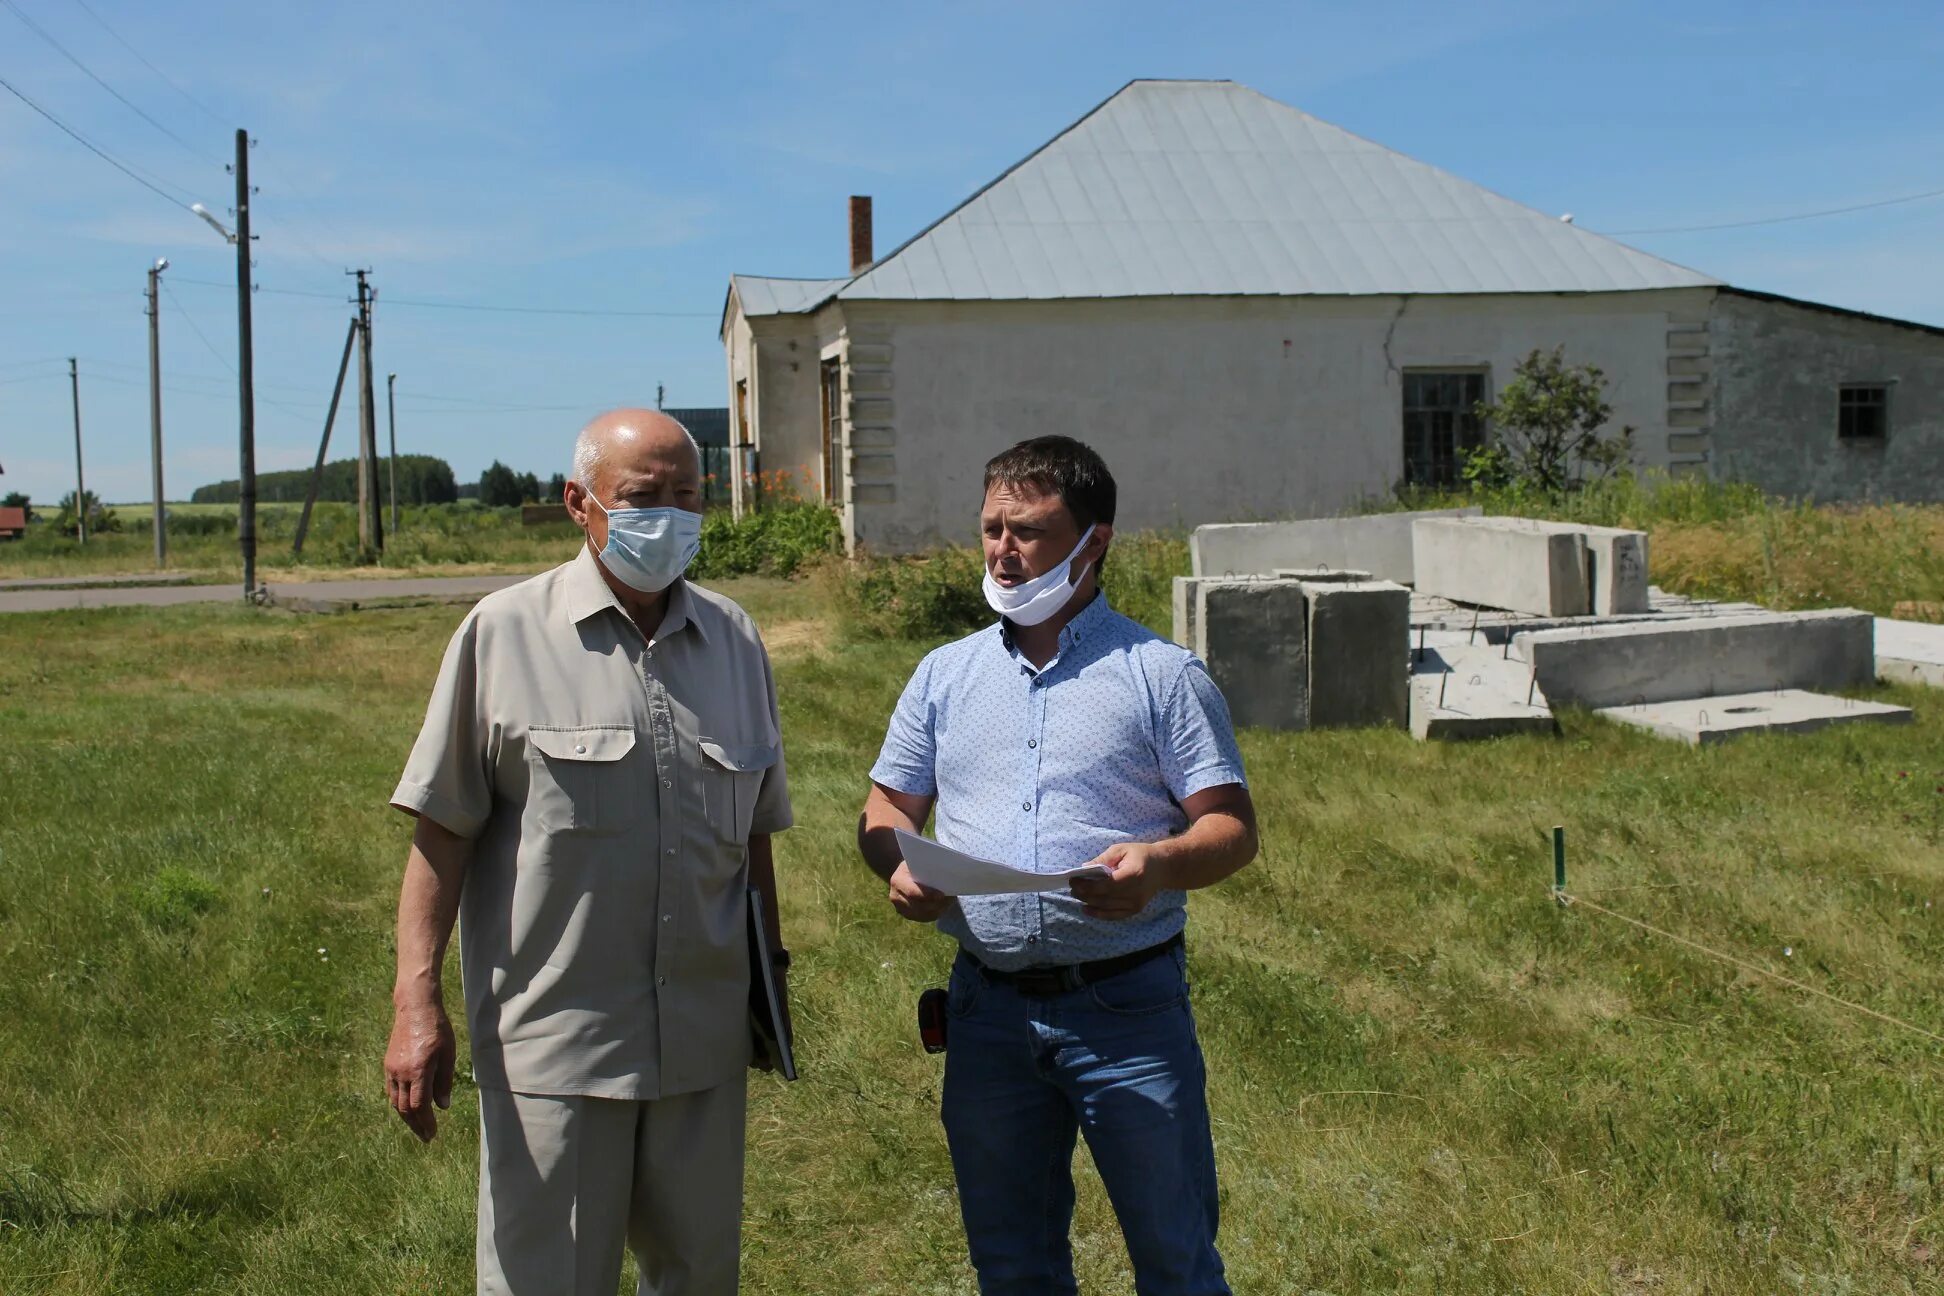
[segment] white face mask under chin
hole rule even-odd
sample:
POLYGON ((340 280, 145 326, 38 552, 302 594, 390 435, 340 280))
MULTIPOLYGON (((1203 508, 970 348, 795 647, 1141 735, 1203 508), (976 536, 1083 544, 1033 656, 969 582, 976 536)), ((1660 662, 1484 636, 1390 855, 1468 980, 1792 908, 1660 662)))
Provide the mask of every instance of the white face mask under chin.
POLYGON ((1095 528, 1089 527, 1072 553, 1056 567, 1041 575, 1009 588, 998 583, 988 567, 983 584, 986 600, 993 610, 1018 625, 1030 627, 1040 625, 1057 614, 1069 603, 1091 563, 1074 573, 1071 566, 1090 541, 1095 528))

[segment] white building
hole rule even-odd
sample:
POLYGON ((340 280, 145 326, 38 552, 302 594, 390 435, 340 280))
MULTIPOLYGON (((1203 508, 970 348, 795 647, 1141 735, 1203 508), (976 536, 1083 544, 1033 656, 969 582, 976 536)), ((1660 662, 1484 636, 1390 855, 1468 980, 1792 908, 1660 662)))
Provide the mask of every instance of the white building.
POLYGON ((1135 81, 893 253, 871 259, 868 200, 852 200, 852 276, 817 280, 732 276, 722 322, 735 439, 745 468, 780 474, 841 508, 849 541, 892 553, 973 539, 982 464, 1016 439, 1060 431, 1095 444, 1121 480, 1123 528, 1336 513, 1405 482, 1450 480, 1460 448, 1483 434, 1472 415, 1529 351, 1563 345, 1569 361, 1603 368, 1616 425, 1634 426, 1640 465, 1754 482, 1775 492, 1826 499, 1944 497, 1944 330, 1738 289, 1521 205, 1227 81, 1135 81))

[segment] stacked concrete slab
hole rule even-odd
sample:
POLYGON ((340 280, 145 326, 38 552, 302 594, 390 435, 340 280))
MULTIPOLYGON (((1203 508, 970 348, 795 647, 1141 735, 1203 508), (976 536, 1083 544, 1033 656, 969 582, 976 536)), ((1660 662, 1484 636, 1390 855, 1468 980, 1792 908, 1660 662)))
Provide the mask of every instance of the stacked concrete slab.
POLYGON ((1693 699, 1785 689, 1840 689, 1867 686, 1875 674, 1872 617, 1862 611, 1836 610, 1684 619, 1663 623, 1635 622, 1516 633, 1511 642, 1512 655, 1529 664, 1552 702, 1596 708, 1693 699))
POLYGON ((1218 577, 1176 576, 1172 583, 1172 641, 1200 654, 1196 630, 1199 589, 1207 585, 1245 583, 1255 580, 1275 578, 1250 576, 1225 578, 1218 577))
POLYGON ((1888 704, 1793 689, 1603 708, 1598 714, 1692 746, 1713 745, 1732 738, 1763 732, 1802 733, 1850 723, 1905 724, 1914 719, 1911 709, 1888 704))
POLYGON ((1194 584, 1193 649, 1225 696, 1234 722, 1239 726, 1284 730, 1305 730, 1310 724, 1310 687, 1308 653, 1308 596, 1302 582, 1269 579, 1232 581, 1203 580, 1194 584))
POLYGON ((1524 519, 1505 518, 1421 519, 1412 526, 1418 589, 1464 603, 1549 617, 1589 615, 1590 607, 1585 537, 1575 531, 1551 529, 1524 519))
POLYGON ((1368 572, 1375 578, 1409 584, 1414 581, 1412 523, 1420 518, 1478 516, 1482 510, 1469 508, 1260 523, 1229 523, 1198 526, 1190 539, 1192 574, 1205 577, 1270 575, 1282 568, 1352 569, 1368 572))
POLYGON ((1308 602, 1309 723, 1311 727, 1405 727, 1408 721, 1408 682, 1409 590, 1399 584, 1382 581, 1300 582, 1308 602))
POLYGON ((1369 581, 1373 579, 1372 573, 1360 570, 1321 568, 1278 568, 1274 574, 1276 578, 1305 580, 1317 583, 1341 583, 1357 581, 1369 581))
POLYGON ((1547 617, 1642 615, 1650 611, 1647 535, 1639 531, 1515 518, 1422 519, 1412 524, 1417 589, 1463 603, 1547 617))
POLYGON ((1883 618, 1875 620, 1876 675, 1887 682, 1914 683, 1944 689, 1944 625, 1883 618))
POLYGON ((1558 727, 1544 693, 1536 685, 1528 665, 1508 659, 1499 645, 1479 641, 1479 636, 1448 631, 1430 631, 1422 648, 1412 647, 1408 726, 1418 740, 1460 741, 1523 733, 1552 734, 1558 727))
POLYGON ((1584 526, 1576 528, 1586 543, 1591 614, 1604 617, 1643 614, 1650 611, 1649 560, 1649 538, 1645 532, 1617 528, 1584 526))

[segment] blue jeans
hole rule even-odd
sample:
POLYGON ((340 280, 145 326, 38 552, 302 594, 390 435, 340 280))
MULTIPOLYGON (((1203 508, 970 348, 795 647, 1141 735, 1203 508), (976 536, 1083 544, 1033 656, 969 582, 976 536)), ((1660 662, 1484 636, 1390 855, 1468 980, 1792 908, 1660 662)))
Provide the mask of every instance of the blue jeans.
POLYGON ((1069 1235, 1075 1200, 1071 1164, 1077 1134, 1084 1134, 1126 1240, 1139 1296, 1226 1296, 1229 1290, 1215 1243, 1218 1221, 1217 1185, 1205 1092, 1205 1068, 1188 1002, 1184 956, 1179 948, 1114 977, 1051 997, 1029 997, 988 976, 961 952, 950 981, 949 1033, 942 1109, 971 1257, 983 1296, 1077 1293, 1069 1235))

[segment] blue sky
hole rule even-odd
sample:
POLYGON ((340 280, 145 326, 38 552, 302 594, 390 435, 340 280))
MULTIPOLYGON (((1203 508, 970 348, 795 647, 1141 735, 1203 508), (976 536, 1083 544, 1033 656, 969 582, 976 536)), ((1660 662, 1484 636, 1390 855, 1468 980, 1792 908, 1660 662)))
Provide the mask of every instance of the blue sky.
MULTIPOLYGON (((349 312, 345 266, 371 266, 378 289, 375 372, 397 371, 400 449, 445 455, 465 481, 496 457, 543 476, 564 465, 572 433, 588 413, 618 403, 726 404, 725 366, 715 330, 729 272, 833 276, 846 268, 845 197, 873 194, 880 253, 925 225, 1135 76, 1230 77, 1346 128, 1594 230, 1619 231, 1761 219, 1944 188, 1944 12, 1933 3, 1840 6, 1782 3, 1189 4, 499 3, 232 3, 228 0, 85 0, 193 103, 109 35, 77 0, 0 0, 0 76, 117 156, 223 212, 231 203, 223 163, 238 124, 254 134, 259 468, 301 467, 313 456, 349 312), (615 318, 499 313, 403 305, 404 300, 644 312, 615 318), (35 35, 11 4, 187 145, 147 124, 35 35)), ((172 260, 162 305, 168 486, 172 498, 236 471, 233 255, 202 223, 112 169, 0 91, 0 487, 51 502, 74 482, 66 355, 80 357, 88 484, 112 501, 147 498, 149 476, 143 272, 157 255, 172 260)), ((1944 198, 1839 216, 1728 230, 1627 235, 1627 242, 1741 285, 1944 325, 1944 198)), ((356 415, 340 420, 332 457, 352 452, 356 415)))

